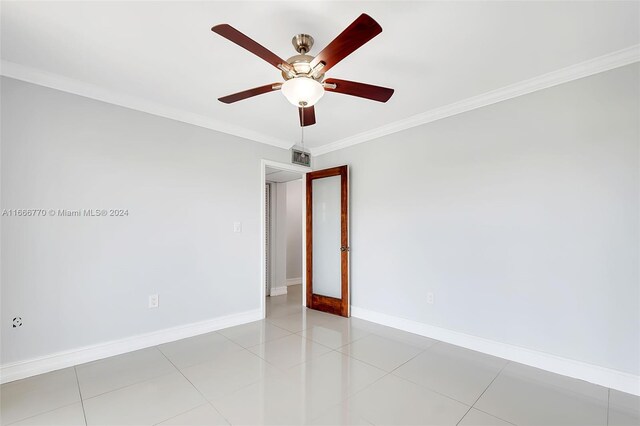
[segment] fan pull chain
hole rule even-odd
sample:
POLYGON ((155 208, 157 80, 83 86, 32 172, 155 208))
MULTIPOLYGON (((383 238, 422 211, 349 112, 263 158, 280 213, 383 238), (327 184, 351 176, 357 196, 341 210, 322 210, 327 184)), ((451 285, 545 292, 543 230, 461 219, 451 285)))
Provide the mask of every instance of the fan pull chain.
POLYGON ((306 157, 306 152, 304 144, 304 119, 305 117, 304 108, 303 106, 300 110, 301 116, 301 144, 302 152, 303 152, 301 156, 302 158, 306 157))

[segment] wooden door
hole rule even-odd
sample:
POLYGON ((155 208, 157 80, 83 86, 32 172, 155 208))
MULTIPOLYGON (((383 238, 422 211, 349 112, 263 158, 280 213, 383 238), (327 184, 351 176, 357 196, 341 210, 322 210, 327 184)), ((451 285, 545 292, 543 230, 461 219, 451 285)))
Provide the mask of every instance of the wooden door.
POLYGON ((309 308, 347 317, 350 315, 349 280, 348 198, 348 166, 341 166, 306 173, 306 303, 309 308))

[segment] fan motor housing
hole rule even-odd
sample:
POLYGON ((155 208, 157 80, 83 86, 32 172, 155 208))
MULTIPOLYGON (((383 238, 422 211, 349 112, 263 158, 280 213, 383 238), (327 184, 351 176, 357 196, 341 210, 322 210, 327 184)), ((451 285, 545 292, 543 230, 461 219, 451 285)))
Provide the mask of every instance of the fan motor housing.
MULTIPOLYGON (((291 57, 286 60, 292 66, 296 75, 294 76, 285 72, 281 74, 286 81, 299 75, 307 75, 311 70, 310 63, 315 57, 307 54, 314 44, 314 40, 312 36, 307 34, 297 34, 292 39, 292 45, 299 54, 291 57)), ((324 74, 320 74, 313 77, 316 81, 322 81, 324 74)))
MULTIPOLYGON (((314 58, 314 56, 304 54, 300 54, 291 57, 287 59, 287 62, 292 65, 296 75, 307 75, 311 70, 310 63, 314 58)), ((293 77, 287 73, 283 72, 282 71, 282 75, 285 80, 288 80, 296 77, 293 77)), ((320 74, 313 77, 316 81, 320 81, 324 78, 324 74, 320 74)))

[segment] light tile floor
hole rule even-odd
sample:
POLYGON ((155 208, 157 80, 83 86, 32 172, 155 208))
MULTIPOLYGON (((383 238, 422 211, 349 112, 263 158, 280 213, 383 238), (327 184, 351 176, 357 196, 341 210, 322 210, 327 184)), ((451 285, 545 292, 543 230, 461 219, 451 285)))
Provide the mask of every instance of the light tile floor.
POLYGON ((301 287, 292 286, 288 295, 267 298, 267 319, 1 385, 1 425, 257 425, 261 424, 446 425, 640 425, 640 398, 627 394, 353 318, 347 319, 301 308, 301 287))

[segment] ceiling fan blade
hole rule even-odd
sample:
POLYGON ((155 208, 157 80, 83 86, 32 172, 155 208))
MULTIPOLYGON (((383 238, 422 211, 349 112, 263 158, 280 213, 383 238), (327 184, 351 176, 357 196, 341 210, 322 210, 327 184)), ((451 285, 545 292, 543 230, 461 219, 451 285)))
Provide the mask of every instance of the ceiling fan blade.
POLYGON ((281 66, 288 68, 288 63, 284 60, 252 39, 242 33, 233 27, 227 24, 222 24, 213 26, 211 30, 261 58, 271 64, 275 67, 280 69, 281 66))
POLYGON ((306 107, 305 108, 299 107, 299 111, 300 125, 305 127, 316 123, 315 113, 314 106, 306 107))
POLYGON ((321 71, 323 73, 327 71, 347 56, 359 48, 377 35, 382 32, 381 26, 372 18, 366 14, 361 14, 359 17, 321 51, 310 63, 312 69, 321 62, 325 63, 321 71))
POLYGON ((363 83, 337 79, 328 79, 323 82, 329 84, 335 84, 336 88, 327 87, 324 89, 330 92, 334 92, 349 95, 368 99, 380 102, 386 102, 390 99, 394 92, 394 89, 387 88, 363 83))
POLYGON ((279 90, 279 84, 277 83, 270 84, 254 88, 219 98, 218 100, 224 103, 228 104, 232 103, 255 96, 270 92, 272 91, 279 90))

